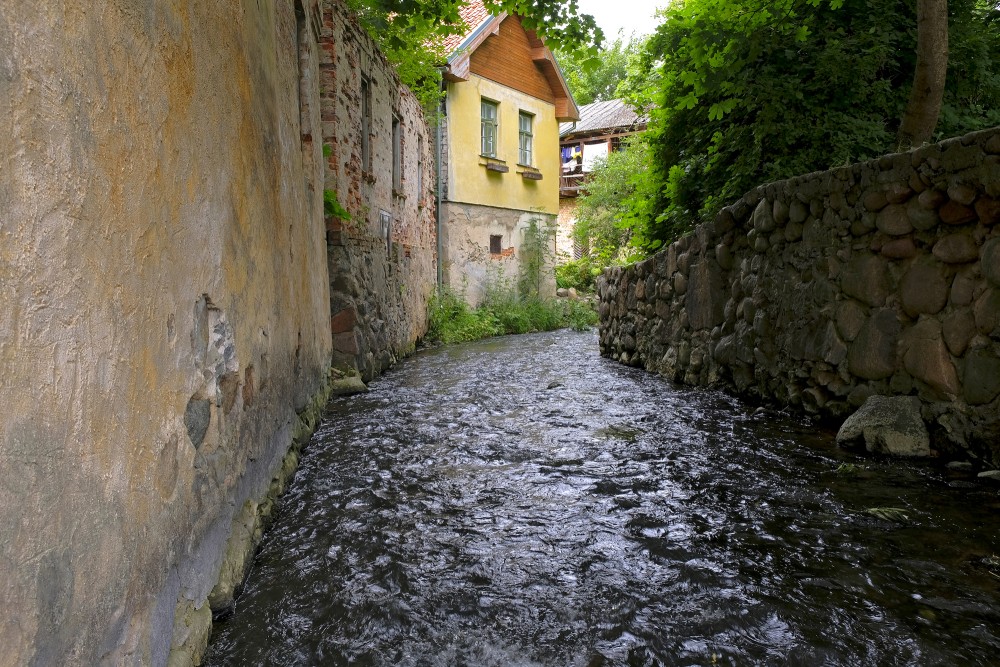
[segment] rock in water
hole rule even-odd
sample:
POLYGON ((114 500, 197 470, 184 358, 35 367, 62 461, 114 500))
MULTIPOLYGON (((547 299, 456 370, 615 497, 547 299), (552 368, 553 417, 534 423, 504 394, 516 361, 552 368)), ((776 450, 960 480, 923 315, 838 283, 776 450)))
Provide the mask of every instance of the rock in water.
POLYGON ((331 390, 333 396, 347 396, 367 392, 368 388, 359 376, 351 375, 335 380, 332 384, 331 390))
POLYGON ((886 454, 903 457, 926 457, 930 455, 929 434, 921 417, 919 399, 911 397, 870 396, 859 409, 844 422, 837 434, 837 444, 843 447, 864 446, 868 452, 886 454))

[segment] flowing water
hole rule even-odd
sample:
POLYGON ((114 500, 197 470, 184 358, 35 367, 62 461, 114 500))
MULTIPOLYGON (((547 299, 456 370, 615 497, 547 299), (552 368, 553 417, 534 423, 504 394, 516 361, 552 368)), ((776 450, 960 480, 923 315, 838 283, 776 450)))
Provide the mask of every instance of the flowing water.
POLYGON ((998 487, 937 466, 860 458, 836 449, 831 432, 799 418, 760 410, 718 392, 673 386, 662 378, 600 359, 594 334, 565 331, 492 340, 420 353, 373 383, 369 394, 333 400, 261 547, 233 616, 215 626, 208 665, 586 666, 615 665, 986 665, 1000 662, 1000 552, 998 487), (866 510, 888 507, 902 511, 875 516, 866 510))

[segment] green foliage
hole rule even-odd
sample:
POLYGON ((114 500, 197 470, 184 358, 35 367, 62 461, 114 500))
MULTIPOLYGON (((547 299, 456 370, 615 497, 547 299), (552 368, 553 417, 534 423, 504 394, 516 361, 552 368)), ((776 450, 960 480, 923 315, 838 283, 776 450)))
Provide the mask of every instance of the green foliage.
POLYGON ((550 224, 543 223, 538 217, 532 217, 524 231, 524 236, 519 252, 518 294, 526 298, 539 298, 546 275, 546 271, 551 253, 551 243, 554 233, 554 227, 550 224))
POLYGON ((462 295, 449 291, 433 298, 429 308, 429 325, 427 340, 448 344, 470 341, 495 336, 545 331, 568 327, 577 330, 586 330, 598 322, 597 314, 591 305, 582 301, 541 299, 537 297, 522 297, 511 285, 500 283, 491 286, 483 303, 476 309, 469 307, 462 295))
POLYGON ((589 245, 592 264, 601 268, 617 263, 632 261, 644 255, 643 250, 650 245, 643 235, 643 228, 636 223, 641 220, 641 202, 650 197, 648 172, 650 168, 648 145, 639 139, 625 142, 623 148, 596 162, 585 192, 578 199, 574 237, 579 244, 589 245))
POLYGON ((502 334, 498 321, 488 312, 475 310, 470 307, 462 296, 446 290, 442 295, 433 297, 429 306, 429 319, 427 339, 448 344, 480 339, 502 334))
POLYGON ((571 91, 577 104, 583 105, 616 99, 618 84, 627 77, 629 54, 638 49, 640 40, 634 38, 626 43, 620 34, 609 46, 605 46, 595 55, 559 50, 555 54, 571 91))
MULTIPOLYGON (((436 112, 441 96, 439 67, 445 63, 448 55, 443 46, 446 37, 466 32, 458 11, 464 0, 347 0, 349 8, 357 14, 363 27, 378 44, 405 84, 416 96, 427 113, 436 112)), ((572 53, 593 55, 604 36, 591 16, 578 14, 576 0, 486 0, 487 9, 495 14, 506 11, 521 15, 525 27, 536 30, 553 46, 562 48, 572 53)))
POLYGON ((325 189, 323 193, 324 197, 324 214, 329 217, 330 216, 336 217, 342 220, 347 221, 351 219, 351 215, 339 202, 336 191, 329 189, 325 189))
POLYGON ((587 255, 576 260, 569 261, 555 267, 556 283, 558 287, 567 289, 572 288, 584 292, 590 292, 594 290, 596 277, 600 275, 603 267, 596 263, 593 257, 587 255))
MULTIPOLYGON (((688 0, 672 3, 664 12, 664 21, 631 65, 629 76, 622 88, 629 100, 650 110, 648 135, 651 190, 633 195, 628 206, 635 219, 636 243, 650 250, 675 238, 758 184, 877 156, 893 150, 899 121, 913 77, 916 21, 913 4, 887 0, 688 0)), ((938 132, 942 137, 1000 124, 1000 90, 996 63, 1000 62, 1000 33, 997 8, 980 0, 951 0, 950 59, 946 97, 938 132)))

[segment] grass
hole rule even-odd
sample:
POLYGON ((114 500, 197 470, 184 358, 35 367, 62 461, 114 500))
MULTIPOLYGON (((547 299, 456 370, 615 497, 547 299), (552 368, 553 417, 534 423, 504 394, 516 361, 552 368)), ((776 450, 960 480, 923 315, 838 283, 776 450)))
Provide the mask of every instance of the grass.
POLYGON ((519 296, 514 289, 494 289, 489 291, 482 305, 477 308, 470 307, 461 295, 448 291, 431 299, 427 340, 447 344, 465 342, 495 336, 570 328, 582 331, 596 324, 599 316, 588 303, 567 299, 554 300, 519 296))

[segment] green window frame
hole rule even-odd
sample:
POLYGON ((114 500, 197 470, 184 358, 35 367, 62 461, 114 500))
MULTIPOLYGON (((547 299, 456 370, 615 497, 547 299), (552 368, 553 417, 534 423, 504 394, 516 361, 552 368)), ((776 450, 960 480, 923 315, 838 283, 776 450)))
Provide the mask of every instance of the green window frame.
POLYGON ((533 123, 534 115, 527 112, 521 111, 519 114, 519 153, 518 164, 526 166, 533 166, 532 162, 533 154, 533 123))
POLYGON ((481 101, 481 155, 496 158, 497 154, 498 126, 498 103, 484 98, 481 101))

